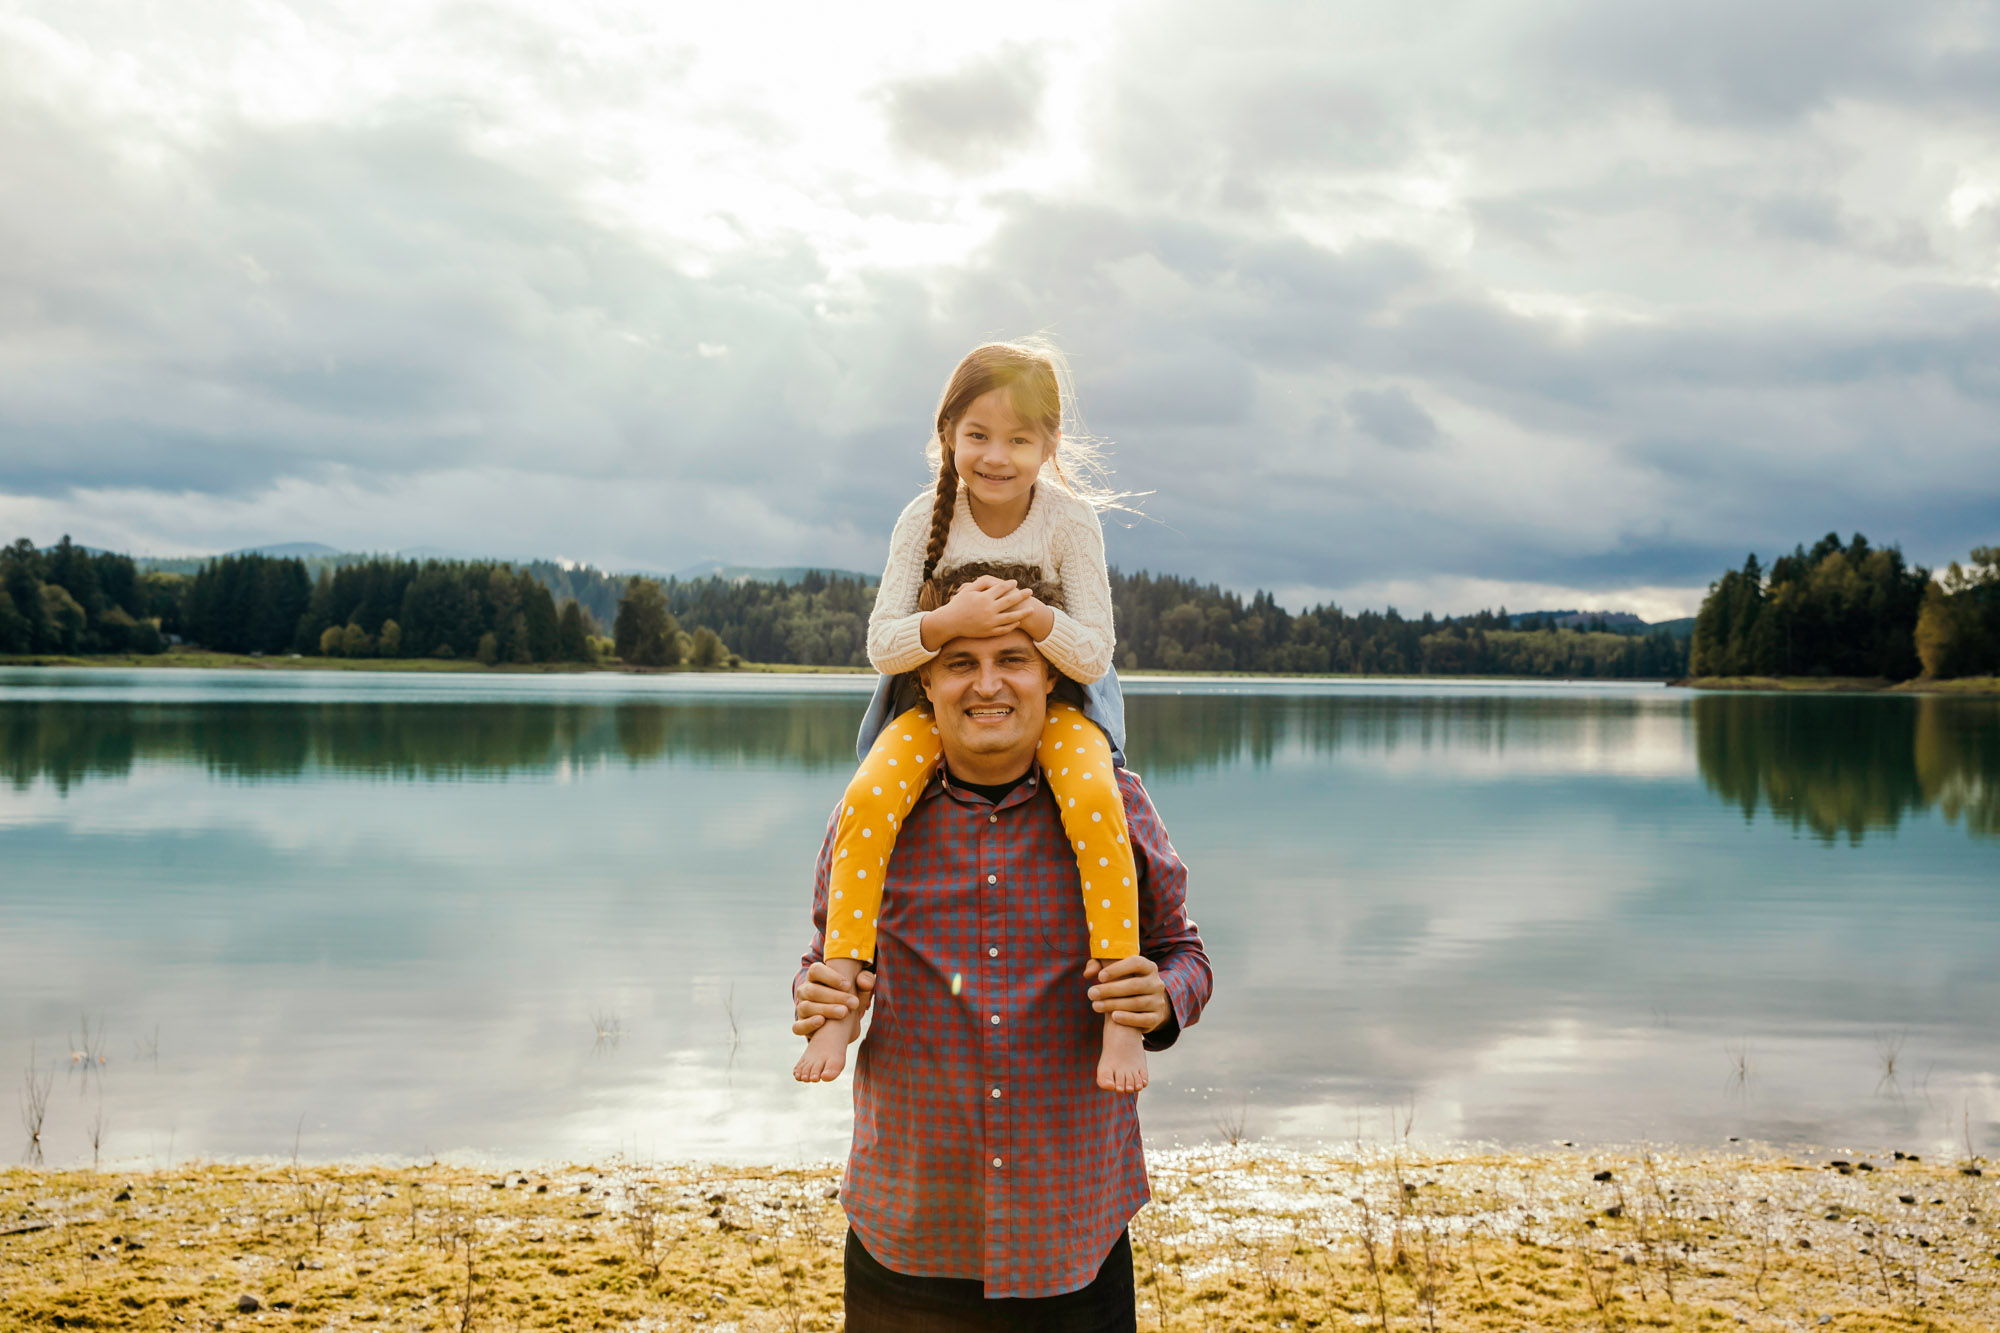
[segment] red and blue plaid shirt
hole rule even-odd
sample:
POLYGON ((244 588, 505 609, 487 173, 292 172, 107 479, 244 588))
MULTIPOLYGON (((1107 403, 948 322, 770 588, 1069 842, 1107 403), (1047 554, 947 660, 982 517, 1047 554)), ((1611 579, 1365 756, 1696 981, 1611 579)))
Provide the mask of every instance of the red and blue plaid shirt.
MULTIPOLYGON (((988 1298, 1050 1296, 1087 1286, 1132 1215, 1149 1197, 1134 1097, 1096 1088, 1103 1018, 1091 1009, 1082 970, 1088 955, 1075 859, 1038 768, 997 804, 946 780, 940 767, 907 817, 888 866, 879 921, 874 1015, 855 1062, 853 1139, 842 1186, 844 1210, 867 1250, 887 1268, 909 1276, 979 1279, 988 1298)), ((1158 964, 1175 1017, 1147 1043, 1162 1046, 1196 1020, 1212 989, 1211 969, 1185 905, 1186 873, 1138 777, 1116 769, 1139 873, 1142 952, 1158 964)), ((832 817, 815 875, 814 935, 803 966, 823 959, 832 817)))

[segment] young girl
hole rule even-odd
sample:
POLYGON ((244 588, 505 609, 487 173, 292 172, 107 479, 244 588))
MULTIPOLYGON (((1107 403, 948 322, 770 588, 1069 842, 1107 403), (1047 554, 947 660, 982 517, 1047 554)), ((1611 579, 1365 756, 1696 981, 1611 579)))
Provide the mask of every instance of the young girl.
MULTIPOLYGON (((998 343, 977 347, 961 361, 943 390, 928 451, 939 467, 935 488, 912 501, 897 523, 869 627, 869 659, 882 674, 859 736, 860 770, 847 789, 835 835, 824 951, 827 963, 851 982, 873 958, 882 884, 899 826, 940 759, 937 735, 925 702, 890 719, 893 678, 921 666, 951 639, 1025 629, 1056 669, 1087 688, 1084 709, 1050 699, 1048 729, 1036 755, 1077 856, 1091 956, 1106 963, 1139 953, 1136 872, 1113 765, 1122 755, 1123 711, 1112 662, 1115 640, 1101 526, 1078 469, 1094 462, 1062 438, 1062 369, 1058 353, 1045 346, 998 343), (978 579, 933 611, 917 610, 921 588, 938 573, 979 563, 1039 566, 1044 582, 1060 588, 1067 610, 1056 610, 1010 580, 978 579)), ((1134 1093, 1148 1083, 1142 1033, 1106 1015, 1097 1081, 1105 1089, 1134 1093)), ((801 1082, 836 1079, 861 1022, 858 1010, 815 1031, 793 1073, 801 1082)))

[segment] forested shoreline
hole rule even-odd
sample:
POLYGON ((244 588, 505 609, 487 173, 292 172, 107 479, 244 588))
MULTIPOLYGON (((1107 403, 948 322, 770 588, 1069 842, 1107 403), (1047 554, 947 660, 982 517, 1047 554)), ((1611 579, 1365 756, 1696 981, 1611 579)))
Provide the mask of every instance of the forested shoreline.
POLYGON ((1875 547, 1859 532, 1846 542, 1830 532, 1809 548, 1801 544, 1772 560, 1767 572, 1754 553, 1711 585, 1697 616, 1690 648, 1690 674, 1698 678, 1775 677, 1838 677, 1896 681, 2000 676, 2000 547, 1975 547, 1966 566, 1954 561, 1942 575, 1908 564, 1898 546, 1875 547))
MULTIPOLYGON (((794 582, 626 577, 558 564, 375 558, 321 567, 315 580, 301 558, 245 553, 213 558, 191 572, 143 571, 127 556, 88 552, 65 539, 46 551, 22 538, 0 554, 0 654, 159 653, 176 644, 262 656, 467 659, 481 663, 724 667, 743 663, 866 668, 866 627, 875 587, 859 577, 812 572, 794 582)), ((1291 613, 1266 592, 1243 596, 1185 577, 1111 571, 1121 669, 1305 674, 1500 675, 1556 678, 1672 678, 1687 670, 1686 643, 1665 631, 1591 621, 1558 627, 1552 615, 1522 623, 1503 608, 1460 617, 1404 617, 1393 608, 1350 614, 1331 604, 1291 613)))

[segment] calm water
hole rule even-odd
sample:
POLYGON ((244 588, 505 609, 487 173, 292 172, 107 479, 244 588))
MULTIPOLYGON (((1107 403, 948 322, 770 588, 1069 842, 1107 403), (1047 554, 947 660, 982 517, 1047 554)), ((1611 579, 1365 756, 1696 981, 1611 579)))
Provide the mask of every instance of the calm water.
MULTIPOLYGON (((106 1156, 352 1155, 472 1154, 514 1162, 617 1154, 787 1161, 844 1151, 848 1088, 798 1089, 786 987, 806 937, 810 865, 847 768, 865 682, 828 678, 404 677, 337 674, 0 671, 0 1062, 10 1100, 31 1059, 56 1073, 44 1139, 53 1162, 87 1161, 100 1107, 106 1156)), ((2000 703, 1979 700, 1693 695, 1656 687, 1134 682, 1131 753, 1193 871, 1193 901, 1219 975, 1209 1016, 1155 1065, 1141 1113, 1155 1142, 1198 1141, 1241 1116, 1250 1134, 1300 1142, 1382 1136, 1392 1107, 1414 1108, 1416 1135, 1440 1139, 1718 1142, 1729 1137, 1940 1152, 1969 1134, 1983 1152, 2000 1142, 2000 703)))

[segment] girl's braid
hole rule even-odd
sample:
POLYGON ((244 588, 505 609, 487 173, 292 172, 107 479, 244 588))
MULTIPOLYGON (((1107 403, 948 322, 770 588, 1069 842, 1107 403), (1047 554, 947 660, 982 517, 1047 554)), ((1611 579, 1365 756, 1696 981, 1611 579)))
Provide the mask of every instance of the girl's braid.
POLYGON ((931 524, 922 578, 927 582, 933 577, 944 550, 956 507, 958 478, 950 442, 944 439, 944 432, 940 431, 942 458, 938 476, 931 524))

